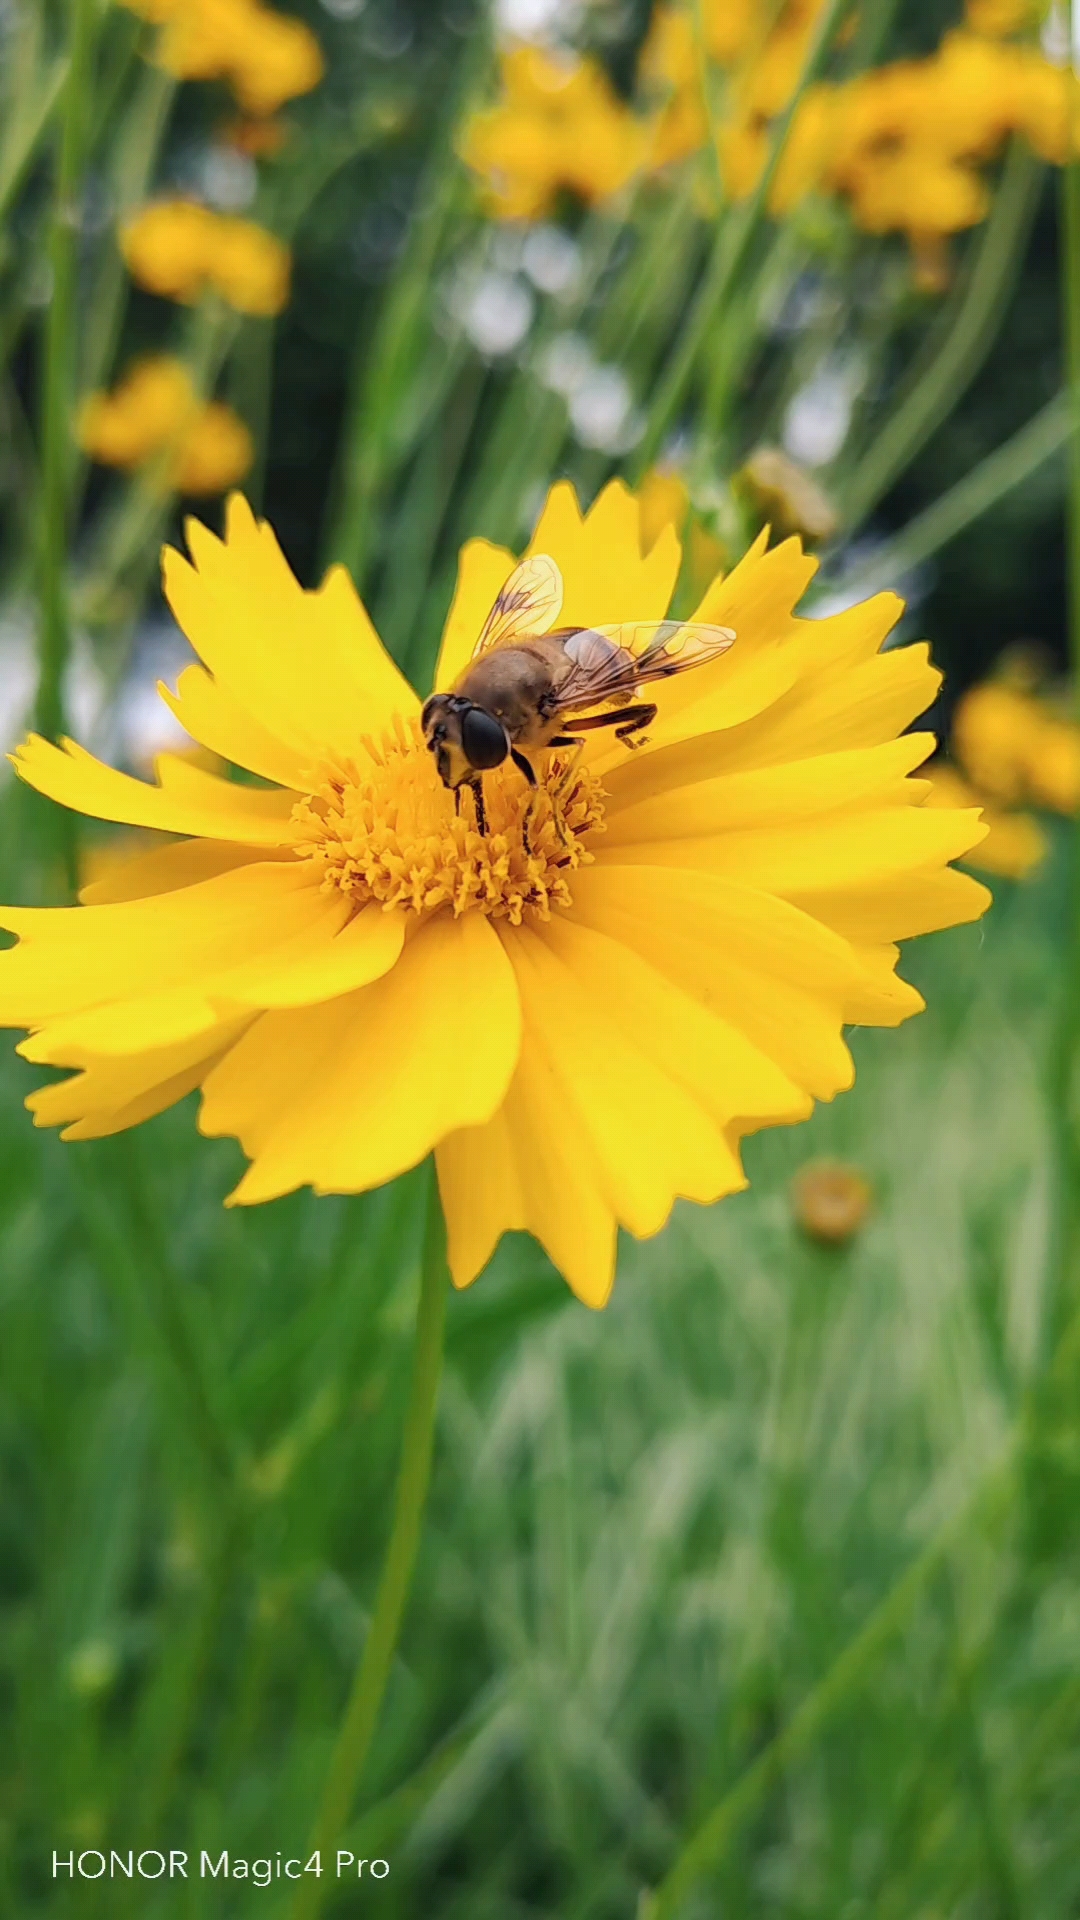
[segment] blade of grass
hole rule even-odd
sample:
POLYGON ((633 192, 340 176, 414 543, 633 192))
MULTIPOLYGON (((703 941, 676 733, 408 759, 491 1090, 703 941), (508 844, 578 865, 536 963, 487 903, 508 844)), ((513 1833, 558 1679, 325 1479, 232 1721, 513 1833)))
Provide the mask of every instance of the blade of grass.
POLYGON ((981 368, 999 332, 1034 219, 1044 168, 1023 142, 1016 141, 1009 152, 992 211, 981 236, 975 261, 951 326, 937 352, 903 396, 891 417, 875 431, 871 445, 841 493, 840 503, 846 527, 853 529, 862 523, 962 397, 981 368))
POLYGON ((907 571, 930 557, 1022 483, 1066 444, 1072 431, 1068 396, 1060 392, 1001 447, 997 448, 875 554, 870 563, 844 583, 844 591, 854 597, 893 584, 907 571))

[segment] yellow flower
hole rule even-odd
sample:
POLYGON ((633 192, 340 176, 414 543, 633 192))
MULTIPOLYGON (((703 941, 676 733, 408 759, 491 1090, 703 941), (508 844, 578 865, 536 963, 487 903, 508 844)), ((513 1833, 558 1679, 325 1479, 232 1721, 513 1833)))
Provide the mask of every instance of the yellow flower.
POLYGON ((647 154, 647 130, 615 94, 601 68, 590 60, 560 61, 530 45, 504 55, 501 65, 503 100, 493 109, 473 115, 464 129, 461 152, 466 163, 486 180, 491 208, 503 219, 537 218, 549 210, 560 190, 573 192, 587 202, 605 200, 623 189, 642 168, 647 154))
MULTIPOLYGON (((907 777, 933 747, 932 736, 904 732, 939 686, 924 646, 879 652, 901 606, 889 593, 826 620, 793 616, 815 568, 794 539, 769 552, 763 537, 702 599, 697 618, 734 627, 739 639, 720 659, 657 686, 658 716, 638 752, 593 732, 563 800, 554 800, 562 756, 547 756, 527 847, 528 787, 509 763, 486 776, 487 834, 440 783, 419 729, 419 700, 395 668, 340 567, 313 593, 299 589, 269 529, 234 495, 223 540, 189 522, 191 559, 165 553, 165 593, 203 664, 186 668, 168 703, 192 737, 268 785, 221 780, 165 754, 152 787, 101 764, 76 745, 29 738, 15 757, 20 776, 55 800, 89 814, 181 836, 86 892, 81 908, 0 910, 18 945, 0 954, 0 1023, 30 1029, 25 1057, 77 1072, 29 1096, 36 1121, 88 1139, 137 1123, 201 1086, 201 1131, 238 1137, 251 1163, 231 1199, 254 1204, 311 1183, 319 1192, 357 1191, 388 1181, 435 1149, 455 1283, 469 1284, 508 1229, 533 1232, 583 1300, 601 1306, 612 1285, 617 1224, 642 1237, 661 1228, 677 1195, 706 1203, 744 1186, 738 1142, 760 1126, 794 1122, 853 1081, 845 1023, 897 1024, 923 1004, 896 974, 896 940, 980 915, 987 892, 947 863, 971 850, 983 832, 973 812, 926 809, 925 784, 907 777)), ((664 617, 681 563, 671 527, 643 554, 637 501, 615 481, 583 518, 566 482, 551 491, 529 550, 552 555, 564 578, 563 621, 572 626, 664 617)), ((440 689, 455 683, 514 561, 512 553, 476 539, 465 546, 436 676, 440 689)))
POLYGON ((1047 850, 1047 839, 1037 820, 1028 813, 1007 811, 987 801, 950 766, 936 762, 929 770, 931 786, 927 802, 929 807, 950 809, 981 806, 986 836, 973 851, 964 856, 964 863, 988 874, 1022 880, 1044 860, 1047 850))
POLYGON ((258 115, 272 114, 287 100, 311 91, 323 77, 324 65, 317 40, 304 23, 257 4, 257 0, 123 0, 131 10, 161 26, 162 31, 155 55, 156 63, 181 79, 225 79, 246 111, 258 115))
POLYGON ((1080 727, 1059 717, 1036 698, 1017 687, 992 680, 969 690, 958 704, 953 725, 953 744, 959 761, 972 782, 984 792, 1008 803, 1025 801, 1071 815, 1080 810, 1080 727))
POLYGON ((254 460, 254 446, 249 429, 228 405, 212 401, 201 409, 179 446, 173 482, 178 491, 189 496, 217 495, 233 485, 249 472, 254 460))
POLYGON ((121 251, 133 278, 145 288, 164 297, 188 303, 196 301, 208 290, 213 290, 238 311, 262 316, 279 313, 289 298, 290 251, 268 231, 253 222, 218 214, 190 200, 152 202, 127 222, 120 232, 121 251))
POLYGON ((178 491, 191 495, 218 494, 241 479, 250 469, 255 454, 249 429, 229 407, 219 402, 201 403, 184 363, 167 355, 136 362, 113 393, 94 393, 81 405, 76 430, 80 446, 100 463, 131 471, 168 449, 174 453, 167 477, 178 491))

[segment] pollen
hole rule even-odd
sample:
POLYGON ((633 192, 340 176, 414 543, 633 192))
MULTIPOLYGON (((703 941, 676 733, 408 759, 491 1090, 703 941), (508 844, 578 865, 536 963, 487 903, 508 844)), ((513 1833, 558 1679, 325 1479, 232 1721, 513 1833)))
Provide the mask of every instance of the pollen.
POLYGON ((594 859, 587 843, 604 825, 603 793, 598 779, 585 768, 577 768, 569 778, 566 754, 549 753, 538 760, 536 794, 510 763, 483 775, 487 832, 479 833, 473 795, 465 788, 457 796, 443 786, 417 726, 400 720, 381 740, 364 739, 354 759, 339 759, 323 768, 310 796, 297 804, 293 814, 295 852, 321 872, 323 887, 352 895, 358 907, 373 901, 426 915, 449 906, 456 917, 474 909, 519 926, 530 914, 547 921, 554 909, 572 905, 571 877, 576 868, 594 859))

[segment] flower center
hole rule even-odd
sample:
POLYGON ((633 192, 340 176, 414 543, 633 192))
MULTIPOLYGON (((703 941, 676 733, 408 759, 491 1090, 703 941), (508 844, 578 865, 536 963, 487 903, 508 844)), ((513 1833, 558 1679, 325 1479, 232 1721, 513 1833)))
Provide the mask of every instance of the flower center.
POLYGON ((570 874, 593 857, 584 840, 603 827, 603 796, 598 778, 579 765, 565 781, 570 761, 565 753, 547 753, 538 767, 535 795, 511 761, 482 776, 488 831, 479 833, 473 794, 462 788, 457 796, 443 786, 417 726, 400 720, 380 741, 363 740, 357 759, 328 764, 311 795, 297 803, 292 815, 295 852, 321 872, 323 886, 349 893, 359 906, 375 901, 428 914, 449 905, 456 917, 473 908, 520 925, 527 908, 548 919, 553 908, 571 905, 570 874))

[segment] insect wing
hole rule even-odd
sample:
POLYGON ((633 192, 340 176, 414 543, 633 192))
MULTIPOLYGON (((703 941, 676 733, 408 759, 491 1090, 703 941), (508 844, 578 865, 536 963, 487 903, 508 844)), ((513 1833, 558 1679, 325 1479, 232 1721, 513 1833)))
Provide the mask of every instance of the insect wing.
POLYGON ((488 615, 473 654, 473 659, 495 648, 548 633, 557 618, 563 601, 563 582, 560 570, 552 557, 540 554, 528 557, 513 571, 499 593, 488 615))
POLYGON ((693 621, 655 623, 629 622, 592 628, 566 635, 563 651, 572 665, 559 684, 559 706, 562 714, 634 692, 643 685, 671 677, 722 656, 734 643, 737 635, 730 629, 693 621))

